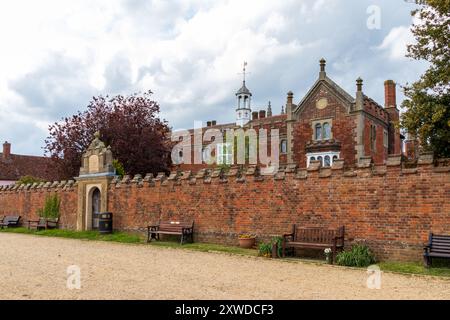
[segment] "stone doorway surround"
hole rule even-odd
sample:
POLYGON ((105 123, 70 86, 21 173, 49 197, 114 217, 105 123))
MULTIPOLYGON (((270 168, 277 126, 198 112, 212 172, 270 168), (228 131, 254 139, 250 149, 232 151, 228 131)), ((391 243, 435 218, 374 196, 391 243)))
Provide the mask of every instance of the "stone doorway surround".
POLYGON ((112 164, 113 158, 111 150, 101 141, 99 132, 95 132, 94 139, 82 157, 82 164, 79 176, 75 178, 78 183, 78 196, 77 219, 77 230, 80 231, 92 230, 92 193, 97 187, 100 192, 100 212, 104 212, 108 211, 107 201, 108 189, 109 184, 115 176, 115 171, 112 164))

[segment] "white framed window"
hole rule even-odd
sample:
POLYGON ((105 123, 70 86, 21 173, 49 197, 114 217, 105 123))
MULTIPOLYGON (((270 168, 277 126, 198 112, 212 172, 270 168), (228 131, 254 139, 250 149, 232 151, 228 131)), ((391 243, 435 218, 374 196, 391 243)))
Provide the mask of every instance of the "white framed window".
POLYGON ((233 164, 233 147, 232 143, 218 143, 216 152, 217 158, 217 164, 221 165, 222 164, 230 165, 233 164))
POLYGON ((317 160, 321 161, 321 165, 324 167, 330 167, 332 166, 334 161, 339 159, 340 155, 340 152, 318 152, 316 153, 309 153, 305 156, 307 156, 307 167, 309 167, 311 161, 317 160))

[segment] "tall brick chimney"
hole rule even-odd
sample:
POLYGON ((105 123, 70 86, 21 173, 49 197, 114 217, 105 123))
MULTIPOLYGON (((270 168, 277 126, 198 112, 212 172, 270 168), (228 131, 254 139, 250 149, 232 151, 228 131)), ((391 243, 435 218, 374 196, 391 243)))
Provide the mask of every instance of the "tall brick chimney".
POLYGON ((5 141, 3 145, 3 152, 2 156, 4 160, 9 159, 11 152, 11 144, 6 141, 5 141))
POLYGON ((252 120, 257 120, 258 118, 258 111, 254 111, 253 113, 252 111, 252 120))
POLYGON ((396 85, 394 81, 392 80, 387 80, 384 82, 385 90, 385 108, 394 107, 396 107, 396 85))
POLYGON ((266 117, 266 111, 264 110, 260 110, 259 113, 259 118, 262 119, 266 117))

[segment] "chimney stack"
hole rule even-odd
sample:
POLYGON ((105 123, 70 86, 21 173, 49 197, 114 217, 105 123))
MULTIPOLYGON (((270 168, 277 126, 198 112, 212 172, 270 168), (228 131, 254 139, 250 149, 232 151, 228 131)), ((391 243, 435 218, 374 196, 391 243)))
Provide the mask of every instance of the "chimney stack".
POLYGON ((211 121, 207 121, 207 127, 211 127, 211 121))
POLYGON ((11 144, 6 141, 5 141, 3 145, 3 153, 2 155, 4 160, 9 159, 11 152, 11 144))
POLYGON ((215 126, 217 123, 217 121, 216 120, 212 120, 211 122, 211 126, 215 126))
POLYGON ((253 113, 252 111, 252 120, 257 120, 258 118, 258 111, 254 111, 253 113))
POLYGON ((357 89, 356 94, 355 106, 356 110, 363 110, 364 98, 362 90, 363 85, 363 81, 359 76, 358 79, 356 81, 356 85, 357 89))
POLYGON ((259 118, 262 119, 266 117, 266 111, 264 110, 260 110, 259 113, 259 118))
POLYGON ((396 85, 394 81, 392 80, 387 80, 384 82, 385 90, 385 108, 394 107, 396 107, 396 85))

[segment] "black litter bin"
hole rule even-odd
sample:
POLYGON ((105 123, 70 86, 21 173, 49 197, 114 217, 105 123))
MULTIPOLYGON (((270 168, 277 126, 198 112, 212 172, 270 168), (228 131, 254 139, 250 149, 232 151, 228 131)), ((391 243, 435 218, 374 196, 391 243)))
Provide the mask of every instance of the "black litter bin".
POLYGON ((108 234, 112 233, 113 230, 112 225, 112 213, 110 212, 104 212, 99 214, 98 231, 102 234, 108 234))

